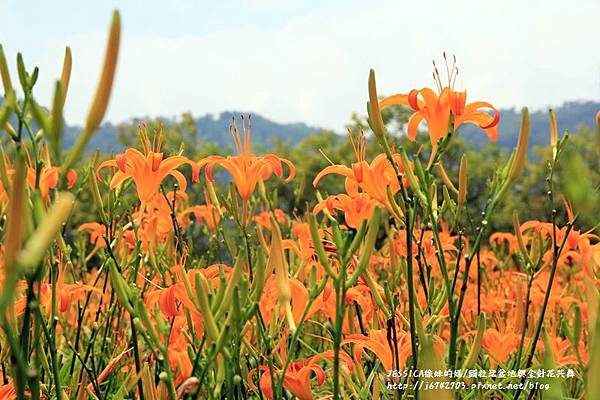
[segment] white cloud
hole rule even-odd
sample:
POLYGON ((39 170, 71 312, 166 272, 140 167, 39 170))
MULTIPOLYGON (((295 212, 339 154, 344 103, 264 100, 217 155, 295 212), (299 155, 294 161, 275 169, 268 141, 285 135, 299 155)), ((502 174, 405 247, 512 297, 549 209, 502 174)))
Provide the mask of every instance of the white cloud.
MULTIPOLYGON (((134 116, 157 115, 175 115, 188 110, 198 115, 236 109, 254 111, 279 121, 300 121, 341 130, 352 111, 364 112, 368 71, 372 67, 376 68, 380 93, 404 92, 414 87, 431 86, 431 58, 440 59, 443 50, 457 53, 462 81, 471 99, 484 98, 500 106, 529 105, 535 108, 559 103, 569 99, 598 99, 600 95, 600 54, 594 48, 600 29, 596 21, 600 8, 595 2, 580 2, 577 8, 564 8, 561 2, 523 3, 512 1, 491 7, 488 2, 467 2, 455 1, 436 4, 429 2, 379 2, 370 6, 347 6, 336 11, 320 10, 290 19, 279 27, 266 29, 259 26, 230 27, 204 35, 165 36, 127 33, 127 19, 134 16, 123 15, 124 33, 116 83, 108 118, 115 122, 134 116)), ((88 32, 69 37, 49 37, 36 63, 45 67, 40 82, 41 102, 51 99, 52 78, 59 76, 65 43, 72 45, 74 58, 73 75, 66 112, 68 121, 80 123, 84 119, 95 88, 104 51, 105 32, 88 32)), ((261 0, 253 7, 268 7, 270 0, 261 0)))

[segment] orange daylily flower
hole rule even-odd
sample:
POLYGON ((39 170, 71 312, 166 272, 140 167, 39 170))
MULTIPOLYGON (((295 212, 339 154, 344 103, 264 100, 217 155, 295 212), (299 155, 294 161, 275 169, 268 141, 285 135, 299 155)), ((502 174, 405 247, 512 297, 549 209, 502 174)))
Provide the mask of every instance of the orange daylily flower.
POLYGON ((90 243, 94 245, 94 248, 90 254, 94 254, 101 248, 105 246, 105 243, 103 237, 106 233, 106 226, 102 224, 95 222, 82 223, 78 228, 78 233, 87 232, 90 236, 90 243))
MULTIPOLYGON (((574 365, 579 363, 574 351, 571 340, 566 338, 563 338, 555 336, 551 336, 549 339, 551 347, 552 355, 554 360, 558 366, 574 365)), ((544 349, 545 343, 541 339, 538 343, 538 349, 540 353, 540 357, 544 357, 545 347, 544 349)))
POLYGON ((185 303, 190 305, 189 309, 193 310, 195 307, 189 298, 183 283, 180 282, 162 289, 153 290, 145 296, 145 305, 152 311, 157 305, 159 309, 166 317, 170 318, 178 316, 182 314, 182 310, 179 309, 179 303, 185 303))
MULTIPOLYGON (((48 198, 49 190, 57 187, 58 183, 58 179, 61 171, 61 167, 54 167, 51 166, 47 167, 43 167, 39 173, 38 187, 41 195, 44 200, 48 198)), ((28 184, 31 190, 35 190, 36 186, 36 170, 29 166, 27 174, 27 178, 28 184)), ((67 173, 67 180, 68 188, 71 189, 74 185, 77 179, 77 173, 71 168, 67 173)))
MULTIPOLYGON (((265 284, 259 306, 260 311, 265 321, 270 321, 272 313, 277 311, 279 308, 279 317, 283 317, 284 313, 283 307, 278 304, 279 289, 276 276, 272 274, 267 280, 265 284)), ((292 278, 289 281, 291 296, 292 315, 296 323, 300 322, 303 313, 308 303, 308 291, 302 282, 296 279, 292 278)), ((316 311, 313 306, 307 314, 306 318, 309 318, 316 311)))
POLYGON ((273 215, 279 224, 284 224, 286 220, 286 215, 284 211, 280 209, 275 209, 272 213, 268 211, 264 211, 260 213, 253 218, 256 223, 260 226, 262 226, 267 229, 271 229, 271 215, 273 215))
MULTIPOLYGON (((350 130, 349 135, 357 158, 357 162, 352 164, 351 168, 344 165, 331 165, 320 171, 313 181, 313 186, 317 186, 321 179, 327 175, 332 174, 338 174, 345 177, 345 187, 347 194, 351 197, 357 197, 359 193, 359 189, 375 200, 382 206, 387 207, 388 203, 387 189, 389 186, 393 194, 397 193, 401 186, 394 168, 385 154, 380 154, 369 164, 365 159, 366 140, 362 131, 355 141, 350 130)), ((405 172, 398 154, 394 154, 393 158, 399 171, 405 172)), ((402 183, 406 188, 408 185, 408 181, 404 178, 402 183)))
POLYGON ((162 181, 169 175, 174 177, 177 181, 180 191, 185 192, 187 184, 186 177, 176 169, 185 164, 193 164, 186 157, 179 155, 164 159, 161 151, 162 137, 159 133, 155 138, 154 143, 151 143, 148 137, 145 125, 141 125, 139 131, 140 138, 144 148, 144 153, 134 148, 127 149, 124 154, 119 154, 112 160, 108 160, 101 163, 96 172, 97 178, 100 179, 100 171, 107 167, 115 167, 119 169, 113 176, 110 183, 110 188, 114 189, 120 186, 129 179, 133 179, 140 200, 144 206, 154 198, 159 192, 162 181))
POLYGON ((499 113, 489 102, 479 101, 466 104, 467 91, 458 92, 453 89, 458 71, 455 62, 450 69, 446 63, 448 71, 448 83, 443 85, 434 61, 434 76, 438 91, 437 93, 432 89, 426 87, 420 90, 414 89, 407 94, 396 94, 383 99, 378 103, 381 109, 393 105, 401 105, 408 106, 415 111, 408 121, 407 130, 409 139, 415 142, 419 124, 423 121, 427 123, 432 149, 431 161, 436 152, 439 140, 445 138, 451 128, 451 115, 453 119, 453 129, 457 129, 463 124, 469 123, 478 126, 485 131, 491 141, 497 141, 497 125, 499 121, 499 113), (490 109, 494 115, 489 114, 481 109, 490 109))
MULTIPOLYGON (((67 313, 74 302, 84 300, 88 293, 91 292, 101 295, 102 291, 94 286, 78 282, 72 283, 66 283, 62 265, 59 265, 58 275, 56 283, 56 288, 58 312, 63 313, 67 313)), ((51 312, 52 308, 52 284, 48 282, 41 283, 41 286, 39 300, 41 308, 45 310, 49 316, 51 312)))
MULTIPOLYGON (((360 307, 362 315, 361 317, 364 324, 370 325, 376 315, 376 306, 371 290, 362 277, 361 277, 356 285, 347 289, 345 297, 345 302, 348 307, 356 302, 360 307)), ((336 298, 332 284, 328 283, 319 297, 315 301, 312 306, 314 311, 321 310, 330 320, 334 321, 336 317, 336 298)), ((346 333, 356 332, 358 325, 357 320, 349 318, 349 314, 345 314, 342 329, 346 333)), ((376 283, 375 288, 380 296, 386 296, 383 287, 376 283)))
POLYGON ((173 231, 173 222, 169 212, 156 208, 151 208, 144 212, 140 209, 132 214, 135 221, 139 221, 139 226, 136 226, 137 232, 137 236, 142 242, 143 246, 154 245, 166 242, 168 237, 173 231))
MULTIPOLYGON (((282 241, 284 249, 291 249, 305 262, 309 263, 311 265, 316 262, 316 258, 309 225, 308 223, 297 220, 292 224, 292 231, 294 239, 285 239, 282 241)), ((324 234, 322 229, 319 229, 319 236, 323 239, 324 234)))
MULTIPOLYGON (((192 361, 190 358, 188 350, 188 337, 184 332, 188 331, 187 322, 185 316, 176 316, 173 321, 169 337, 169 345, 168 360, 170 368, 176 371, 176 375, 175 384, 181 384, 186 379, 191 376, 193 368, 192 361)), ((198 330, 196 326, 196 334, 198 334, 198 330)))
MULTIPOLYGON (((213 204, 207 203, 209 204, 197 205, 188 208, 181 213, 180 216, 182 218, 189 214, 193 214, 196 219, 199 223, 203 222, 206 224, 210 231, 214 231, 221 218, 221 214, 217 208, 213 204)), ((221 207, 221 212, 225 211, 225 207, 221 207)))
MULTIPOLYGON (((583 233, 577 229, 571 229, 567 237, 568 226, 557 227, 555 240, 557 245, 565 241, 565 247, 559 258, 559 264, 566 263, 571 264, 578 262, 585 250, 589 248, 591 238, 595 241, 600 241, 600 236, 594 234, 592 229, 583 233)), ((529 230, 535 233, 540 233, 543 239, 548 239, 551 241, 554 234, 554 228, 552 223, 534 220, 523 222, 520 228, 522 234, 526 234, 529 230)), ((565 203, 569 222, 574 220, 574 215, 569 204, 565 203)), ((544 261, 548 262, 552 259, 553 255, 551 247, 544 255, 544 261)))
MULTIPOLYGON (((307 363, 300 361, 298 362, 290 363, 284 379, 283 386, 293 394, 300 400, 312 400, 313 398, 311 383, 311 378, 314 372, 317 379, 317 385, 322 386, 325 380, 325 375, 323 369, 319 365, 307 363)), ((262 393, 269 399, 273 399, 274 395, 272 390, 271 377, 269 370, 265 365, 259 368, 264 372, 259 381, 259 386, 262 393)), ((251 376, 247 380, 252 383, 251 376)))
POLYGON ((17 398, 17 394, 16 389, 11 381, 10 383, 4 384, 0 383, 0 399, 5 400, 13 400, 17 398))
MULTIPOLYGON (((300 400, 310 400, 314 399, 311 384, 311 379, 314 374, 318 386, 322 386, 325 381, 325 373, 322 367, 316 363, 321 357, 321 355, 316 355, 306 360, 298 361, 289 363, 283 381, 283 387, 289 391, 300 400)), ((258 370, 263 372, 259 381, 259 386, 261 393, 265 395, 268 399, 274 399, 274 394, 272 389, 271 376, 268 366, 263 365, 258 368, 258 370)), ((251 389, 256 390, 253 377, 257 369, 252 369, 248 374, 247 380, 251 389)))
POLYGON ((497 329, 491 328, 484 332, 481 345, 490 355, 490 362, 493 367, 506 362, 512 353, 518 349, 520 341, 520 335, 508 329, 504 332, 499 332, 497 329))
MULTIPOLYGON (((36 175, 36 169, 30 166, 27 168, 27 184, 32 191, 39 187, 40 194, 43 200, 47 200, 50 190, 54 189, 58 186, 60 173, 62 171, 60 167, 46 166, 42 167, 39 173, 39 179, 36 175)), ((75 185, 77 178, 76 170, 70 169, 67 173, 67 188, 70 189, 75 185)), ((8 195, 2 183, 0 181, 0 204, 6 204, 8 201, 8 195)), ((13 168, 6 164, 7 175, 10 181, 11 180, 15 172, 13 168)))
MULTIPOLYGON (((362 351, 367 349, 374 353, 381 363, 386 372, 394 369, 394 353, 395 349, 392 348, 387 336, 388 332, 384 329, 374 329, 370 331, 368 336, 358 334, 348 335, 342 344, 354 344, 354 359, 358 364, 362 364, 362 351)), ((404 369, 407 360, 412 354, 410 332, 398 332, 398 358, 400 364, 397 369, 404 369)), ((441 358, 445 348, 445 344, 441 338, 434 336, 434 352, 441 358)))
MULTIPOLYGON (((39 174, 38 188, 43 199, 47 199, 50 189, 54 189, 58 184, 58 180, 61 169, 60 167, 53 167, 43 167, 39 174)), ((28 184, 31 190, 36 189, 36 171, 33 167, 28 168, 27 177, 28 184)), ((77 179, 77 173, 71 169, 67 173, 67 180, 68 188, 71 189, 74 185, 77 179)))
POLYGON ((258 156, 252 153, 250 147, 251 117, 248 118, 248 126, 246 126, 242 115, 242 131, 243 138, 241 135, 234 120, 230 127, 230 132, 234 140, 236 148, 238 154, 234 156, 210 156, 198 162, 194 168, 194 179, 197 179, 198 175, 203 168, 205 168, 205 176, 209 181, 214 182, 213 169, 217 165, 222 167, 230 173, 240 196, 244 201, 244 205, 252 195, 259 181, 264 181, 270 178, 272 174, 279 178, 283 178, 283 169, 282 164, 286 164, 289 170, 289 175, 284 179, 284 183, 289 183, 295 175, 295 167, 288 159, 281 158, 274 154, 269 154, 262 156, 258 156))
POLYGON ((318 203, 313 210, 313 214, 317 214, 326 208, 330 214, 335 214, 336 210, 340 210, 344 212, 345 219, 347 226, 356 229, 360 227, 363 221, 370 220, 377 202, 371 199, 369 195, 365 193, 360 193, 355 197, 351 197, 345 194, 330 196, 325 200, 318 203))
MULTIPOLYGON (((438 267, 433 270, 441 273, 439 266, 438 252, 434 242, 434 233, 430 230, 423 231, 415 230, 412 235, 420 241, 421 247, 421 252, 428 264, 438 267)), ((451 257, 450 253, 459 251, 455 244, 457 239, 450 230, 447 224, 442 223, 442 228, 439 234, 440 239, 444 252, 444 256, 447 260, 451 257)), ((406 240, 406 230, 402 229, 397 232, 397 237, 394 238, 392 244, 392 250, 394 254, 406 258, 408 254, 406 240)), ((416 242, 413 242, 411 248, 412 257, 415 258, 419 252, 419 247, 416 242)))
MULTIPOLYGON (((193 300, 190 298, 186 288, 184 282, 178 282, 166 287, 153 290, 146 294, 144 300, 146 306, 151 310, 157 308, 166 316, 170 318, 183 315, 183 309, 180 307, 184 307, 193 314, 199 313, 193 300)), ((203 269, 195 269, 187 271, 187 277, 193 292, 195 291, 196 274, 203 274, 208 281, 212 288, 217 288, 220 284, 221 272, 226 280, 232 274, 232 268, 223 264, 215 264, 203 269)), ((176 274, 183 273, 181 270, 181 265, 176 265, 171 268, 176 274)))
POLYGON ((513 254, 518 247, 518 242, 517 238, 514 234, 506 232, 495 232, 490 236, 489 241, 490 244, 494 244, 501 245, 506 242, 508 244, 508 248, 509 254, 513 254))
MULTIPOLYGON (((362 350, 367 349, 374 353, 380 361, 385 370, 389 371, 393 369, 394 357, 393 358, 394 349, 390 347, 390 343, 387 339, 387 332, 384 328, 379 330, 371 330, 368 336, 358 334, 348 335, 341 345, 355 343, 354 352, 354 359, 358 364, 362 364, 362 350)), ((411 354, 410 337, 405 331, 399 335, 399 345, 398 343, 400 365, 397 368, 402 369, 406 361, 411 354)))

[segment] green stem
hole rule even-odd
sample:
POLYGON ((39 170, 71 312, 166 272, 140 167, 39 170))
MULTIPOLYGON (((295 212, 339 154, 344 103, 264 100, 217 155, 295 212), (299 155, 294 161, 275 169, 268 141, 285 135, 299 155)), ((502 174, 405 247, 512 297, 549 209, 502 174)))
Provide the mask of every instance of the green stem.
POLYGON ((334 282, 336 293, 336 320, 334 330, 333 344, 334 348, 333 377, 333 399, 338 399, 340 390, 339 383, 340 349, 345 311, 345 301, 346 287, 345 283, 346 277, 346 269, 343 264, 340 268, 340 273, 338 277, 334 282))
POLYGON ((528 323, 528 318, 527 320, 529 310, 531 290, 534 275, 531 271, 528 281, 527 288, 523 321, 519 347, 515 361, 513 367, 517 369, 520 367, 520 363, 522 354, 527 327, 528 323))
POLYGON ((58 400, 62 399, 62 393, 60 379, 60 371, 58 363, 58 355, 56 345, 55 334, 50 332, 45 322, 38 305, 35 308, 36 315, 39 321, 45 336, 46 336, 49 345, 52 364, 52 370, 56 395, 58 400))
MULTIPOLYGON (((407 262, 407 277, 409 309, 409 317, 411 341, 412 361, 413 368, 416 372, 418 364, 418 356, 416 338, 417 340, 415 314, 415 306, 413 274, 412 244, 413 240, 413 230, 414 218, 416 217, 416 213, 409 208, 409 210, 405 220, 406 230, 407 262)), ((415 396, 417 396, 417 392, 415 392, 415 396)))

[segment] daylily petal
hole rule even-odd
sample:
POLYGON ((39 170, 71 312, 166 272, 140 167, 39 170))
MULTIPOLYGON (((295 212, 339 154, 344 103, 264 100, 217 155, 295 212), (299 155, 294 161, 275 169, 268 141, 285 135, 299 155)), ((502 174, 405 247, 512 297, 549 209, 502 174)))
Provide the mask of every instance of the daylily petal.
POLYGON ((330 165, 319 172, 313 181, 313 186, 317 186, 320 180, 325 176, 331 174, 338 174, 344 176, 348 178, 354 178, 354 174, 351 168, 341 165, 330 165))
POLYGON ((409 105, 408 99, 408 95, 406 94, 396 94, 391 96, 390 96, 383 99, 379 101, 379 105, 380 109, 393 105, 409 105))
POLYGON ((420 124, 423 120, 424 118, 421 112, 414 112, 409 119, 407 127, 407 133, 408 137, 411 141, 415 142, 417 137, 418 128, 420 124))

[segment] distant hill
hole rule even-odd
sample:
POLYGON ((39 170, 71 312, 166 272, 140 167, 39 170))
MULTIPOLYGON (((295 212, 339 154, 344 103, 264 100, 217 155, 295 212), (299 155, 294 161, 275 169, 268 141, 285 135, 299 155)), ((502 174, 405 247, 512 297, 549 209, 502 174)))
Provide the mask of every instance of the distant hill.
MULTIPOLYGON (((575 132, 579 125, 584 125, 590 127, 594 127, 595 123, 595 115, 600 109, 600 102, 586 101, 579 101, 575 102, 566 102, 562 106, 554 108, 557 117, 559 133, 560 135, 565 130, 575 132)), ((515 146, 518 138, 521 116, 521 110, 514 109, 500 109, 500 115, 498 143, 499 147, 507 147, 511 148, 515 146)), ((550 130, 549 123, 548 110, 542 110, 534 111, 530 110, 530 135, 529 142, 531 147, 549 144, 550 137, 549 134, 550 130)), ((472 126, 466 125, 458 129, 459 134, 468 141, 474 143, 478 147, 488 142, 486 135, 479 129, 472 126)))
MULTIPOLYGON (((322 129, 309 126, 304 123, 277 123, 258 114, 252 114, 252 137, 253 143, 268 147, 272 146, 275 137, 294 145, 311 134, 317 133, 322 129)), ((225 111, 216 116, 210 114, 195 119, 199 137, 204 140, 224 147, 232 144, 229 129, 232 116, 239 118, 240 112, 236 111, 225 111)), ((103 151, 118 151, 122 149, 122 145, 118 141, 118 126, 106 122, 94 135, 88 145, 88 149, 92 150, 99 149, 103 151)), ((79 127, 66 127, 64 143, 67 148, 74 143, 81 130, 79 127)), ((238 118, 238 128, 242 128, 238 118)), ((165 117, 164 122, 168 123, 169 119, 165 117)))
MULTIPOLYGON (((252 135, 253 143, 269 148, 273 145, 273 138, 275 137, 294 145, 309 135, 319 132, 323 129, 302 123, 278 123, 258 114, 252 114, 252 135)), ((567 102, 554 109, 557 116, 559 130, 561 134, 566 128, 573 133, 581 124, 593 128, 595 115, 600 109, 600 102, 588 101, 567 102)), ((225 111, 217 115, 206 115, 195 119, 200 138, 208 142, 212 142, 222 146, 230 145, 231 141, 228 129, 233 115, 239 116, 241 113, 237 111, 225 111)), ((520 110, 512 109, 500 109, 501 118, 499 125, 498 146, 511 148, 516 145, 518 136, 520 121, 520 110)), ((115 151, 122 151, 122 146, 118 141, 118 127, 109 122, 102 125, 92 138, 88 146, 88 150, 115 151)), ((547 110, 530 111, 531 130, 530 137, 530 146, 549 144, 549 123, 547 110)), ((473 142, 477 148, 489 141, 486 136, 479 128, 468 125, 459 128, 459 134, 469 142, 473 142)), ((81 131, 79 127, 67 126, 65 130, 64 145, 70 148, 81 131)), ((164 118, 166 124, 171 119, 164 118)))

